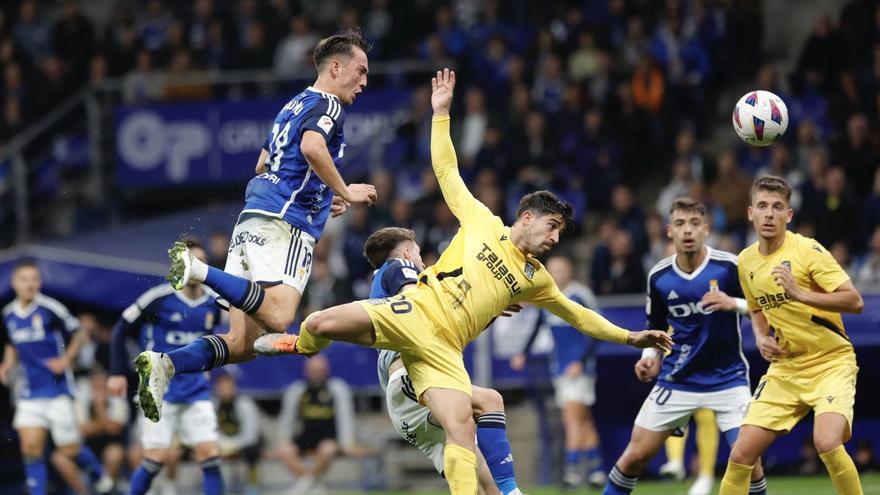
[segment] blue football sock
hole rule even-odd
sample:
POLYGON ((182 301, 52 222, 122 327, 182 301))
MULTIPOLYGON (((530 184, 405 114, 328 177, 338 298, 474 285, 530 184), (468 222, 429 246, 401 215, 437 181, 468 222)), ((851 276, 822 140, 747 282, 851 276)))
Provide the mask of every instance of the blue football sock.
POLYGON ((47 491, 47 485, 48 475, 46 463, 42 458, 38 459, 25 462, 26 483, 31 495, 46 495, 47 491))
POLYGON ((581 459, 580 454, 581 451, 575 450, 570 450, 565 452, 565 464, 568 466, 576 465, 581 459))
POLYGON ((256 312, 262 303, 265 293, 263 289, 258 284, 243 278, 236 276, 213 267, 208 267, 208 272, 204 283, 213 289, 233 306, 240 309, 246 313, 252 314, 256 312))
POLYGON ((153 479, 159 472, 163 466, 162 464, 145 458, 142 463, 133 474, 131 478, 129 495, 143 495, 149 490, 153 479))
POLYGON ((94 482, 101 478, 103 474, 103 468, 102 464, 94 452, 87 445, 82 445, 80 448, 75 460, 77 464, 82 470, 88 474, 90 479, 94 482))
POLYGON ((761 477, 760 479, 751 481, 749 491, 749 495, 767 495, 767 483, 765 477, 761 477))
POLYGON ((603 470, 603 463, 601 451, 597 446, 593 448, 579 451, 580 453, 580 458, 585 460, 590 474, 597 471, 603 470))
POLYGON ((497 486, 503 495, 508 494, 518 489, 515 478, 513 458, 510 445, 506 433, 506 420, 504 412, 491 412, 480 416, 477 420, 477 442, 481 452, 486 460, 488 467, 497 486))
POLYGON ((206 495, 219 495, 223 493, 224 487, 223 481, 220 470, 220 459, 217 457, 213 457, 201 462, 201 467, 203 474, 203 493, 206 495))
POLYGON ((631 493, 635 487, 638 480, 638 476, 633 477, 623 474, 615 464, 608 476, 608 479, 602 495, 627 495, 631 493))
POLYGON ((207 335, 195 340, 188 345, 167 353, 175 367, 175 374, 202 372, 225 365, 229 357, 228 347, 224 339, 216 335, 207 335))

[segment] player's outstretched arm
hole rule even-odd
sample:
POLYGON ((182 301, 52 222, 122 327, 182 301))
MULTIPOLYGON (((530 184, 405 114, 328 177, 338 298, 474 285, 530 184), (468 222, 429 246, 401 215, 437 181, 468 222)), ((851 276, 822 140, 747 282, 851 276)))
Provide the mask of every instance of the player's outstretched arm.
POLYGON ((306 129, 303 133, 300 145, 300 150, 314 172, 334 193, 348 203, 366 203, 371 206, 376 200, 376 190, 374 186, 367 184, 356 184, 346 185, 330 155, 325 139, 318 132, 306 129))
POLYGON ((260 175, 269 171, 269 169, 266 163, 269 156, 268 150, 264 148, 261 148, 257 163, 255 167, 255 171, 256 175, 260 175))
POLYGON ((437 72, 436 76, 432 78, 432 105, 434 112, 432 121, 431 150, 432 165, 446 203, 455 216, 463 223, 468 220, 482 216, 492 216, 492 212, 476 199, 470 192, 459 174, 456 153, 450 135, 450 118, 449 114, 455 83, 455 72, 448 69, 437 72))
POLYGON ((536 298, 533 302, 555 314, 583 333, 600 340, 624 344, 639 348, 655 347, 664 352, 668 351, 672 345, 672 340, 667 332, 656 330, 648 330, 633 332, 624 329, 615 325, 597 313, 565 297, 553 283, 550 287, 549 296, 536 298))

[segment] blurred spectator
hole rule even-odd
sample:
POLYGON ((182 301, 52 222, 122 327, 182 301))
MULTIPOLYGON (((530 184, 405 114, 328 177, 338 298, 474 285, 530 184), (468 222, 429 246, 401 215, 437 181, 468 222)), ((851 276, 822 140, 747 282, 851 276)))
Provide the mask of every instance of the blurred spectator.
POLYGON ((61 18, 57 21, 52 30, 52 53, 66 64, 73 79, 80 82, 86 79, 89 61, 94 49, 94 30, 92 24, 80 11, 79 5, 76 0, 66 0, 62 3, 61 12, 61 18))
POLYGON ((578 49, 568 57, 568 73, 572 80, 579 83, 594 76, 599 72, 600 66, 600 51, 596 45, 595 37, 593 33, 585 30, 578 35, 578 49))
POLYGON ((708 190, 713 202, 723 209, 729 231, 734 230, 739 231, 747 227, 747 206, 750 202, 750 191, 752 181, 738 166, 734 152, 728 149, 721 152, 717 159, 717 173, 708 190))
POLYGON ((312 67, 311 54, 318 40, 318 36, 311 32, 307 19, 303 16, 293 16, 289 22, 289 33, 279 42, 274 55, 274 68, 276 73, 289 77, 302 77, 304 72, 312 67))
POLYGON ((155 52, 165 47, 167 40, 167 32, 173 20, 172 16, 165 6, 162 0, 147 0, 145 10, 138 18, 137 24, 138 24, 144 48, 152 52, 155 52))
POLYGON ((640 258, 635 251, 631 234, 626 229, 616 229, 611 235, 608 244, 608 250, 610 258, 610 263, 598 267, 594 264, 593 280, 594 290, 601 295, 636 293, 643 292, 645 283, 645 274, 640 258))
POLYGON ((348 222, 339 239, 342 245, 342 252, 348 272, 348 276, 356 299, 365 299, 369 292, 369 285, 366 280, 372 270, 369 264, 363 255, 363 247, 367 238, 374 230, 369 221, 369 212, 368 207, 362 204, 353 204, 346 215, 348 222))
POLYGON ((880 227, 876 227, 868 242, 869 251, 856 258, 856 259, 848 271, 851 275, 854 283, 862 290, 876 290, 880 289, 880 227))
POLYGON ((32 60, 41 60, 49 54, 50 48, 50 29, 44 17, 40 11, 37 0, 23 0, 19 6, 18 15, 13 31, 14 40, 32 60))
POLYGON ((313 264, 308 286, 304 295, 304 305, 300 315, 307 315, 319 310, 349 301, 355 298, 352 293, 352 284, 346 279, 334 276, 331 272, 327 259, 316 255, 313 264))
POLYGON ((802 199, 799 194, 800 186, 804 179, 803 173, 799 170, 793 167, 790 154, 787 146, 782 143, 776 143, 776 145, 771 147, 770 154, 770 160, 766 167, 759 169, 754 176, 759 177, 766 175, 771 175, 784 178, 792 187, 792 196, 790 202, 791 208, 797 211, 801 209, 802 205, 802 199))
POLYGON ((141 50, 137 55, 134 69, 125 76, 122 89, 123 99, 129 103, 135 103, 154 98, 160 94, 161 88, 161 80, 159 76, 153 72, 152 57, 149 51, 145 50, 141 50))
POLYGON ((332 377, 328 361, 322 354, 305 361, 305 379, 293 383, 286 391, 282 400, 282 409, 278 418, 279 445, 277 455, 298 478, 290 494, 306 494, 321 489, 322 477, 330 467, 335 457, 354 446, 354 408, 351 391, 343 380, 332 377))
POLYGON ((618 226, 629 233, 632 242, 633 254, 639 256, 646 248, 644 224, 645 224, 645 215, 641 208, 638 204, 631 189, 625 185, 618 185, 613 188, 611 200, 612 212, 618 226))
POLYGON ((667 246, 669 242, 666 227, 666 219, 655 212, 648 214, 645 223, 645 229, 647 240, 647 250, 642 259, 642 264, 643 270, 647 273, 661 260, 666 257, 667 246))
POLYGON ((218 446, 224 461, 224 471, 233 471, 232 475, 227 475, 227 482, 231 493, 239 493, 243 492, 247 495, 259 494, 259 478, 258 463, 261 457, 260 412, 254 400, 247 395, 239 394, 234 376, 228 373, 218 373, 214 383, 214 406, 217 416, 219 435, 218 446), (247 471, 246 482, 242 483, 237 461, 243 461, 247 471))
POLYGON ((686 196, 690 193, 691 186, 694 181, 690 163, 684 157, 680 157, 675 160, 672 169, 672 177, 670 181, 661 191, 655 205, 655 211, 662 216, 668 215, 671 206, 675 198, 686 196))
POLYGON ((461 137, 456 148, 464 166, 470 166, 483 145, 489 119, 486 109, 485 99, 482 90, 476 87, 471 87, 465 93, 465 107, 462 123, 461 137))
POLYGON ((207 245, 208 265, 221 269, 225 268, 227 258, 229 250, 230 239, 230 235, 228 231, 221 229, 216 229, 211 232, 208 237, 207 245))
POLYGON ((863 197, 869 193, 874 173, 877 169, 880 158, 877 147, 876 139, 870 135, 870 127, 867 117, 861 112, 850 117, 846 125, 846 131, 833 150, 833 163, 843 166, 848 180, 854 187, 856 193, 863 197))
POLYGON ((631 78, 632 97, 634 105, 638 108, 651 113, 656 114, 660 111, 663 103, 665 91, 665 85, 662 72, 655 64, 653 60, 648 55, 643 55, 636 66, 631 78))
POLYGON ((238 50, 236 64, 240 68, 247 69, 263 69, 273 67, 273 48, 270 44, 267 38, 266 28, 263 23, 256 21, 249 23, 246 32, 246 44, 238 50))
POLYGON ((871 441, 867 439, 860 439, 857 443, 853 459, 859 472, 875 472, 880 466, 873 452, 873 447, 871 441))
POLYGON ((131 412, 127 399, 123 397, 112 397, 107 394, 107 373, 94 369, 89 376, 89 386, 84 390, 79 390, 76 403, 79 426, 85 442, 101 460, 107 475, 117 487, 124 469, 125 457, 125 435, 131 412))
POLYGON ((847 188, 847 181, 843 171, 839 166, 827 170, 825 177, 825 189, 823 198, 816 211, 804 211, 804 218, 814 224, 816 229, 816 238, 822 245, 830 247, 835 241, 842 241, 850 248, 857 247, 859 240, 859 228, 853 224, 853 220, 859 217, 859 203, 847 188))

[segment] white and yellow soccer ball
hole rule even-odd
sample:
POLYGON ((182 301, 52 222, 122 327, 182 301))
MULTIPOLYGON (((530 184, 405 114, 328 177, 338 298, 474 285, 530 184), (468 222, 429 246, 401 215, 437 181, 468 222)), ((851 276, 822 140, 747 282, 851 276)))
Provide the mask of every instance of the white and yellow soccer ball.
POLYGON ((761 90, 755 90, 747 93, 740 98, 733 111, 732 121, 735 132, 742 140, 751 145, 758 146, 767 146, 781 139, 787 128, 789 119, 787 108, 783 100, 772 92, 761 90))

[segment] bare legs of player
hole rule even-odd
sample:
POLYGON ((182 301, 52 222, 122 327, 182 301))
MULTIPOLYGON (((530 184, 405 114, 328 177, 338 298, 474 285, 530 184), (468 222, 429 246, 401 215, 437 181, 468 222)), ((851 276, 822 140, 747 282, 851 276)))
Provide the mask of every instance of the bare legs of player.
POLYGON ((229 351, 228 363, 237 363, 249 361, 256 357, 253 347, 256 339, 267 331, 284 334, 293 322, 302 296, 295 288, 282 284, 264 288, 265 294, 262 304, 254 314, 249 315, 234 307, 230 307, 230 329, 228 333, 219 335, 225 342, 229 351))

